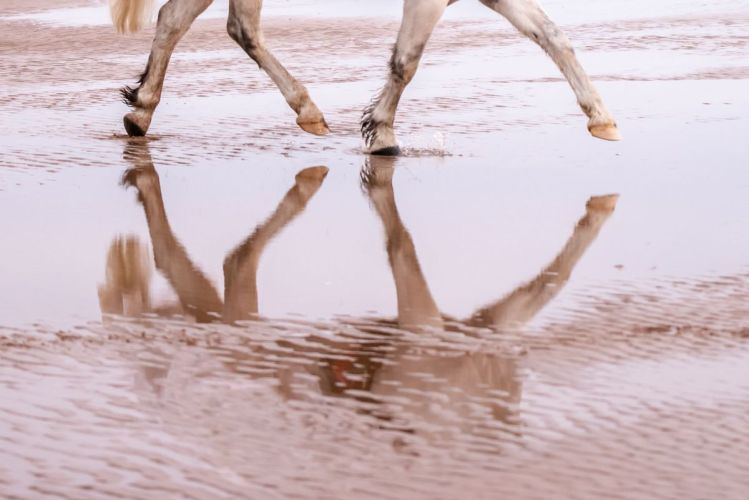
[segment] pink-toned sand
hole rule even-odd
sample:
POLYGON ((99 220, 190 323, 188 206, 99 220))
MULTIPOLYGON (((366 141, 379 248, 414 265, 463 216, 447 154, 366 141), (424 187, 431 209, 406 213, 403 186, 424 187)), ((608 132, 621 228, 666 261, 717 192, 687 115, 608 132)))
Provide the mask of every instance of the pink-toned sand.
POLYGON ((744 499, 749 488, 749 301, 748 46, 749 11, 735 7, 700 12, 699 2, 673 0, 674 13, 628 15, 611 21, 564 21, 564 27, 622 129, 623 143, 603 143, 590 138, 571 92, 549 59, 495 16, 451 10, 431 41, 418 75, 404 96, 396 124, 406 155, 391 170, 360 155, 358 116, 381 84, 398 21, 391 17, 270 16, 265 27, 268 43, 324 111, 333 133, 325 139, 304 135, 274 85, 225 34, 223 19, 200 19, 176 50, 149 139, 130 140, 123 134, 118 90, 143 70, 154 30, 122 38, 106 25, 50 21, 49 8, 99 8, 99 2, 4 1, 0 11, 0 496, 6 498, 409 498, 744 499), (222 266, 230 252, 265 225, 274 210, 283 224, 280 233, 237 252, 258 267, 222 266), (424 290, 414 285, 398 298, 395 284, 423 282, 445 322, 432 329, 410 328, 403 321, 424 312, 424 290), (256 289, 258 315, 225 325, 232 299, 256 289), (488 304, 503 304, 506 318, 539 302, 545 307, 511 323, 480 324, 488 304), (618 193, 614 213, 585 208, 589 197, 618 193), (592 225, 599 231, 576 261, 570 258, 592 225), (154 215, 162 204, 168 228, 154 215))

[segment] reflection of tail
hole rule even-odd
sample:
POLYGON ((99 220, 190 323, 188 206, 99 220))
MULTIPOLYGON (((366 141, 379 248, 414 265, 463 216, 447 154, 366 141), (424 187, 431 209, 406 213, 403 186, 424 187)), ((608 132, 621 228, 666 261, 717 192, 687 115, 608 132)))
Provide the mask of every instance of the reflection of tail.
POLYGON ((577 224, 572 235, 564 247, 551 264, 541 271, 537 277, 528 283, 519 287, 503 299, 476 312, 469 322, 477 326, 487 326, 495 328, 514 327, 520 326, 531 320, 543 307, 557 295, 568 280, 576 264, 596 238, 604 224, 615 208, 618 195, 591 197, 586 206, 586 213, 577 224))
POLYGON ((295 184, 279 203, 273 214, 262 224, 258 226, 251 235, 228 255, 224 262, 225 294, 224 321, 231 322, 254 317, 258 312, 258 300, 256 276, 259 260, 267 244, 288 224, 304 210, 308 202, 320 187, 328 172, 327 166, 305 168, 296 175, 295 184))
POLYGON ((162 198, 158 173, 154 168, 147 144, 142 142, 131 142, 125 152, 125 156, 132 166, 123 176, 123 185, 134 186, 138 191, 138 197, 144 209, 152 242, 156 266, 164 275, 175 290, 185 312, 194 316, 198 322, 206 322, 215 319, 223 309, 222 301, 213 285, 191 260, 181 243, 176 239, 169 224, 162 198))
POLYGON ((115 238, 110 247, 107 255, 105 283, 99 287, 98 291, 101 313, 135 316, 150 311, 149 287, 151 275, 150 262, 147 253, 147 248, 134 236, 115 238))
POLYGON ((394 168, 394 159, 389 157, 370 157, 362 172, 362 185, 384 225, 387 242, 387 251, 395 283, 398 303, 398 317, 399 325, 404 328, 423 326, 442 327, 442 319, 421 269, 411 235, 405 227, 399 215, 395 200, 392 183, 394 168))
POLYGON ((139 31, 150 19, 154 3, 153 0, 110 0, 110 12, 114 26, 119 33, 135 32, 139 31))

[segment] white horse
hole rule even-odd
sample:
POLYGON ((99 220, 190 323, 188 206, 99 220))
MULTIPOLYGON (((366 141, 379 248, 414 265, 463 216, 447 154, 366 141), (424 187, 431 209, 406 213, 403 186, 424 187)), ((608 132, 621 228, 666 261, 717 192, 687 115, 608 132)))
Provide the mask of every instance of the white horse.
MULTIPOLYGON (((429 37, 448 6, 458 0, 404 0, 403 19, 390 62, 388 79, 383 89, 365 110, 360 124, 366 153, 397 156, 399 149, 393 127, 398 103, 405 88, 414 76, 429 37)), ((620 136, 615 122, 575 55, 570 41, 549 18, 535 0, 480 0, 483 4, 504 16, 521 32, 544 49, 557 65, 571 86, 582 110, 589 118, 587 128, 593 136, 607 140, 619 140, 620 136)), ((176 45, 197 18, 214 0, 169 0, 159 11, 156 33, 147 65, 136 86, 122 89, 123 98, 134 110, 124 116, 124 125, 130 136, 144 136, 148 130, 154 111, 160 100, 164 77, 172 53, 176 45)), ((266 47, 260 24, 262 0, 230 0, 227 32, 272 79, 297 115, 297 124, 307 132, 318 135, 330 132, 322 113, 311 99, 306 88, 290 74, 266 47)), ((110 0, 113 21, 119 32, 137 31, 150 19, 153 0, 110 0)))

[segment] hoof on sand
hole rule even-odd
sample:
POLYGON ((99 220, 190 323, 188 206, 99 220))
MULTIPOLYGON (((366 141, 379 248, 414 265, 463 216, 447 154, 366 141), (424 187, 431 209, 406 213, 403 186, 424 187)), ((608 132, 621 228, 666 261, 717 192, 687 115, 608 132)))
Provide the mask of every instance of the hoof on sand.
POLYGON ((398 156, 402 153, 400 147, 396 145, 396 146, 385 147, 370 152, 371 155, 378 156, 398 156))
POLYGON ((605 140, 610 141, 618 141, 622 139, 621 135, 616 125, 610 124, 604 125, 595 125, 589 128, 590 133, 595 137, 605 140))
POLYGON ((297 121, 298 126, 306 132, 314 135, 321 136, 327 135, 330 131, 329 127, 324 119, 320 120, 311 122, 303 122, 297 121))
POLYGON ((123 119, 124 126, 127 133, 130 137, 142 137, 146 135, 147 127, 144 127, 138 124, 136 115, 134 113, 130 113, 125 115, 123 119))

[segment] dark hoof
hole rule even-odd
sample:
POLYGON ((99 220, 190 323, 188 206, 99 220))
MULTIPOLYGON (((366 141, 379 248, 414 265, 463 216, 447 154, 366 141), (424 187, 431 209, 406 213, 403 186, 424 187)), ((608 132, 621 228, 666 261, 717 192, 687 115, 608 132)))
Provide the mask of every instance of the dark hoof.
POLYGON ((126 115, 123 119, 124 126, 127 133, 130 137, 142 137, 146 135, 146 131, 144 130, 126 115))
POLYGON ((392 146, 373 151, 369 154, 379 156, 398 156, 401 154, 401 150, 399 146, 392 146))

